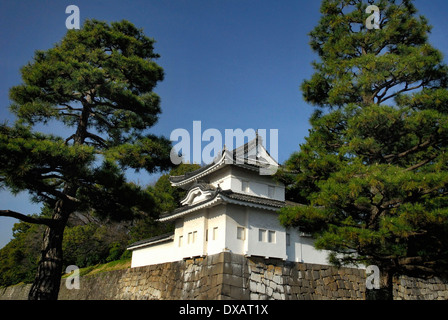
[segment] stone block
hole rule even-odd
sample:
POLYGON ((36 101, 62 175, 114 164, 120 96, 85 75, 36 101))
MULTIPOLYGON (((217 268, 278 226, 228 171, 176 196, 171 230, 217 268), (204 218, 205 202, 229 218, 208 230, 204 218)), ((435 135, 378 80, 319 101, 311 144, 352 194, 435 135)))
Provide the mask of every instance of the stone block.
POLYGON ((240 287, 236 287, 232 286, 230 288, 230 296, 232 299, 239 300, 248 300, 250 297, 250 292, 249 290, 245 290, 240 287))
POLYGON ((274 274, 272 271, 268 270, 269 271, 266 271, 264 275, 266 279, 271 280, 273 280, 274 274))
POLYGON ((322 279, 323 284, 324 286, 328 286, 330 282, 331 284, 332 280, 330 277, 326 277, 322 279))
POLYGON ((310 280, 312 279, 311 272, 310 270, 306 270, 304 273, 304 279, 306 280, 310 280))
POLYGON ((273 279, 271 280, 274 282, 277 284, 278 284, 282 285, 283 283, 283 277, 280 275, 274 275, 273 279))
POLYGON ((243 278, 235 275, 229 274, 225 274, 224 273, 223 278, 224 283, 229 285, 241 288, 243 288, 244 284, 243 278))
POLYGON ((226 274, 230 274, 234 273, 232 271, 232 264, 229 262, 224 262, 223 265, 223 273, 226 274))
POLYGON ((233 254, 229 252, 222 252, 221 255, 223 255, 223 262, 231 263, 232 261, 232 256, 233 254))
POLYGON ((285 286, 281 285, 277 285, 276 287, 276 291, 281 292, 279 293, 284 293, 285 291, 285 286))
POLYGON ((333 291, 337 291, 338 287, 336 282, 331 282, 328 286, 329 290, 333 291))
POLYGON ((251 273, 250 278, 252 280, 256 282, 261 282, 261 275, 258 273, 251 273))
POLYGON ((230 296, 231 294, 231 286, 226 284, 223 284, 222 287, 221 292, 223 295, 230 296))
POLYGON ((273 299, 278 300, 285 300, 285 295, 278 292, 274 292, 272 296, 273 299))
POLYGON ((256 292, 257 290, 257 282, 255 281, 251 281, 253 280, 249 281, 249 290, 252 292, 256 292))
POLYGON ((238 276, 242 276, 243 274, 243 266, 242 264, 232 263, 231 266, 231 274, 238 276))
POLYGON ((275 266, 274 269, 274 275, 282 275, 283 273, 283 268, 278 266, 275 266))
POLYGON ((209 257, 210 260, 211 258, 211 264, 214 265, 220 263, 224 263, 224 257, 222 253, 218 254, 216 254, 209 257))
POLYGON ((212 275, 217 274, 222 274, 223 272, 224 267, 224 263, 222 262, 214 264, 211 267, 211 273, 212 275))
POLYGON ((231 262, 234 264, 238 264, 243 265, 245 263, 245 259, 246 259, 243 255, 233 254, 231 254, 231 262))
POLYGON ((257 285, 256 292, 258 293, 265 294, 266 292, 266 287, 265 285, 261 283, 257 283, 257 285))
POLYGON ((250 300, 259 300, 259 294, 255 293, 252 293, 251 291, 250 296, 250 300))

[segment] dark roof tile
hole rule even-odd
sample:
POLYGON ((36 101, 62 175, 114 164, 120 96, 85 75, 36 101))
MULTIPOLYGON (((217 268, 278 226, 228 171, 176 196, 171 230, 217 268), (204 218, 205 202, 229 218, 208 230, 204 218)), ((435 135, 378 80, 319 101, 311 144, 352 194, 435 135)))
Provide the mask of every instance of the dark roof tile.
POLYGON ((146 244, 148 245, 154 242, 162 240, 169 240, 170 237, 174 235, 174 232, 169 232, 171 233, 168 233, 160 235, 150 238, 138 241, 128 246, 128 248, 132 248, 133 247, 142 245, 146 244))

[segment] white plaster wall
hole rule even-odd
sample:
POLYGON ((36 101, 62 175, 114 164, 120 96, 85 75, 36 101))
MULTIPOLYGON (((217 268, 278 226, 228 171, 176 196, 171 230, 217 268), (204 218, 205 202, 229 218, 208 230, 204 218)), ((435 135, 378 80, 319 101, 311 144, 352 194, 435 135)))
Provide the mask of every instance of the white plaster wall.
POLYGON ((220 253, 225 249, 226 245, 225 241, 226 219, 225 213, 226 211, 226 205, 219 205, 208 209, 208 219, 207 223, 208 235, 208 240, 205 246, 206 250, 206 254, 210 255, 220 253), (216 233, 216 239, 213 238, 213 233, 215 228, 217 228, 216 233))
POLYGON ((256 172, 246 170, 236 167, 232 167, 231 174, 231 188, 233 192, 245 193, 242 189, 242 181, 244 180, 249 181, 249 190, 248 194, 251 195, 263 197, 269 197, 268 186, 272 186, 275 187, 274 197, 270 198, 281 201, 285 201, 285 189, 284 185, 273 180, 272 176, 266 176, 260 175, 256 172))
POLYGON ((175 241, 166 242, 157 244, 147 247, 139 248, 132 251, 132 259, 131 266, 132 268, 136 267, 162 263, 169 262, 177 261, 178 259, 175 254, 174 245, 175 241))
POLYGON ((248 254, 251 255, 274 258, 278 258, 286 260, 286 235, 285 228, 281 226, 278 219, 278 215, 276 212, 248 207, 248 254), (259 242, 259 229, 262 229, 275 231, 275 243, 263 242, 259 242))
POLYGON ((205 232, 204 226, 206 221, 206 209, 203 209, 196 212, 184 216, 183 221, 183 226, 182 231, 183 239, 182 246, 177 248, 182 258, 187 258, 196 256, 200 256, 204 255, 203 248, 204 248, 205 232), (191 238, 189 242, 189 232, 192 238, 194 232, 196 232, 196 237, 195 241, 191 238))
POLYGON ((214 187, 218 187, 218 184, 222 190, 227 190, 231 189, 231 167, 227 166, 220 170, 211 174, 210 175, 207 182, 213 185, 214 187))
POLYGON ((311 263, 328 265, 327 257, 329 252, 325 250, 318 250, 314 248, 314 240, 309 237, 300 236, 297 229, 287 229, 286 232, 290 234, 290 245, 286 246, 287 260, 297 262, 311 263))
POLYGON ((249 180, 250 190, 248 194, 263 197, 269 197, 268 186, 272 186, 275 187, 275 192, 272 199, 283 201, 285 200, 285 189, 284 185, 273 180, 272 176, 260 175, 255 171, 250 171, 238 167, 228 166, 220 170, 211 174, 207 178, 206 182, 211 184, 216 187, 219 185, 222 190, 232 190, 233 192, 244 193, 242 190, 242 180, 249 180))
POLYGON ((164 255, 168 256, 169 255, 173 255, 177 258, 177 262, 178 261, 183 259, 183 251, 182 253, 183 248, 186 244, 187 239, 186 238, 184 234, 184 220, 185 219, 181 218, 175 221, 175 232, 174 236, 173 253, 169 252, 165 252, 164 255), (180 238, 181 235, 182 237, 182 246, 179 246, 180 238))
POLYGON ((250 255, 281 259, 298 262, 321 264, 327 264, 328 251, 315 249, 313 245, 314 241, 312 238, 300 236, 296 229, 286 229, 279 223, 277 213, 266 210, 229 204, 201 210, 176 221, 174 241, 164 242, 132 250, 132 267, 176 261, 191 257, 216 254, 227 249, 236 254, 250 255), (259 228, 275 231, 276 235, 275 243, 259 242, 259 228), (237 226, 245 227, 245 239, 241 240, 237 238, 237 226), (188 232, 197 232, 196 241, 188 244, 188 232), (286 233, 290 234, 290 245, 286 246, 286 233), (182 234, 184 243, 179 248, 179 238, 182 234), (213 228, 217 228, 217 238, 213 239, 213 228), (208 240, 205 239, 208 230, 208 240))
POLYGON ((248 243, 248 230, 247 207, 240 206, 229 204, 226 207, 227 216, 226 214, 226 246, 232 253, 245 255, 247 253, 248 243), (237 232, 238 227, 244 227, 244 239, 238 239, 237 232))

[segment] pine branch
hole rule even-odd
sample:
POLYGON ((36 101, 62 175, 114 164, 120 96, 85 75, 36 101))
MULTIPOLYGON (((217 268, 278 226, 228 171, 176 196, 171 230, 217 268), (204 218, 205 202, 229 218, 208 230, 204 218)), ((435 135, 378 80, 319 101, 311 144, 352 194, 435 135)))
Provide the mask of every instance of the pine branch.
POLYGON ((402 93, 412 91, 420 88, 427 84, 427 82, 426 81, 422 81, 420 84, 412 87, 409 87, 409 83, 406 83, 405 88, 402 89, 380 100, 383 102, 389 99, 397 96, 402 93))
POLYGON ((54 221, 52 219, 44 218, 37 218, 26 215, 15 211, 9 210, 0 210, 0 216, 16 218, 22 221, 34 224, 42 224, 51 227, 54 225, 54 221))
POLYGON ((67 145, 70 140, 74 139, 76 135, 74 134, 73 134, 65 140, 65 145, 67 145))
POLYGON ((412 171, 419 168, 420 167, 428 163, 433 160, 438 156, 436 155, 434 155, 432 156, 427 159, 423 160, 423 161, 412 166, 406 169, 405 171, 412 171))
POLYGON ((388 162, 392 162, 395 159, 404 157, 411 153, 418 151, 421 149, 423 149, 435 143, 429 139, 407 150, 397 154, 390 154, 382 157, 388 162))
POLYGON ((101 137, 90 132, 86 132, 86 137, 89 138, 94 141, 101 147, 106 147, 106 140, 101 137))

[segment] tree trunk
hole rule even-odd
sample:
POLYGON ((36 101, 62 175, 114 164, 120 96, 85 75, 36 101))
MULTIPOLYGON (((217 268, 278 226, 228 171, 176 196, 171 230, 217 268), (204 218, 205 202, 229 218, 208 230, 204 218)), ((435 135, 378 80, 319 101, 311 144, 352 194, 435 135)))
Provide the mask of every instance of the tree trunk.
MULTIPOLYGON (((41 259, 39 262, 37 274, 29 293, 28 300, 57 300, 60 286, 60 282, 62 274, 63 256, 62 243, 64 230, 69 216, 74 210, 74 204, 66 200, 61 199, 56 202, 52 219, 54 223, 45 230, 43 239, 41 259)), ((83 145, 86 138, 87 132, 88 120, 90 113, 90 108, 88 104, 83 103, 83 110, 79 121, 77 130, 74 136, 74 144, 83 145)), ((69 183, 64 186, 64 194, 73 197, 76 195, 76 188, 69 183)))
POLYGON ((381 273, 380 278, 380 288, 378 289, 370 289, 372 290, 367 289, 366 292, 366 300, 392 300, 394 299, 393 294, 393 280, 394 272, 390 271, 386 271, 383 273, 381 273))
POLYGON ((62 208, 63 202, 61 200, 57 202, 53 218, 54 223, 46 228, 43 238, 41 257, 38 266, 37 274, 30 290, 28 297, 29 300, 57 300, 59 291, 62 272, 63 259, 62 244, 64 231, 68 218, 69 214, 63 212, 62 208))

